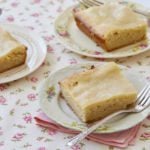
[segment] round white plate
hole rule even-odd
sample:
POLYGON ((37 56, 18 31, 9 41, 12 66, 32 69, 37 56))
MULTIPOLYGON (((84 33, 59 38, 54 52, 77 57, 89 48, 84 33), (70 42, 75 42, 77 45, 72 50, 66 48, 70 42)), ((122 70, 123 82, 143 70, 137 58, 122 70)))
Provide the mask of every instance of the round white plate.
POLYGON ((2 28, 3 28, 11 33, 12 36, 23 44, 27 46, 27 56, 25 64, 23 65, 10 70, 3 73, 0 73, 0 84, 5 83, 19 79, 28 75, 37 69, 43 62, 46 56, 47 50, 46 46, 42 38, 41 38, 33 32, 27 29, 16 25, 8 24, 1 24, 2 28))
MULTIPOLYGON (((78 72, 81 71, 85 70, 93 65, 96 67, 105 64, 103 63, 99 63, 93 62, 93 63, 89 63, 73 65, 70 66, 59 70, 51 74, 48 79, 47 78, 41 86, 39 90, 40 105, 44 113, 53 120, 58 123, 65 127, 77 130, 83 130, 87 125, 79 120, 78 118, 73 112, 63 99, 61 98, 60 93, 59 82, 66 77, 78 72)), ((129 114, 125 116, 120 116, 115 118, 111 121, 97 129, 96 133, 110 133, 119 131, 127 129, 133 127, 147 117, 150 111, 148 107, 147 109, 139 113, 131 114, 129 114)), ((135 70, 131 70, 131 69, 120 66, 122 70, 125 75, 134 85, 137 89, 139 91, 143 88, 146 83, 146 79, 142 78, 140 73, 135 70)))
MULTIPOLYGON (((79 30, 77 26, 76 25, 74 18, 72 14, 73 9, 78 6, 74 6, 69 8, 65 11, 56 19, 55 24, 55 28, 56 34, 61 43, 64 44, 65 47, 74 52, 85 56, 99 58, 118 58, 136 55, 144 52, 149 50, 150 48, 150 34, 148 31, 147 36, 147 40, 144 40, 135 44, 130 45, 111 52, 107 52, 102 48, 101 47, 96 45, 92 40, 79 30)), ((133 8, 133 3, 132 6, 133 8)))

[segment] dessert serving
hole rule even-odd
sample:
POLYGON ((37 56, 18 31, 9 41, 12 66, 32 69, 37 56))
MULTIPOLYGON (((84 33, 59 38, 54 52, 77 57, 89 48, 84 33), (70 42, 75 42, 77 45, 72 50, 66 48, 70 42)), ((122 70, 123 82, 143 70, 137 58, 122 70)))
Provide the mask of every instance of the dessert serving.
POLYGON ((95 121, 101 119, 110 114, 119 110, 123 109, 127 109, 131 106, 135 104, 136 99, 137 95, 137 91, 136 90, 130 81, 122 74, 121 70, 118 65, 112 62, 111 62, 95 68, 93 65, 90 69, 80 72, 79 72, 64 79, 60 82, 60 85, 64 98, 69 105, 78 116, 83 122, 90 122, 95 121))
POLYGON ((0 29, 0 73, 4 72, 8 70, 16 67, 21 65, 25 63, 26 58, 27 54, 26 49, 27 51, 27 47, 26 46, 22 44, 13 37, 10 33, 6 31, 1 28, 0 29))
POLYGON ((135 13, 132 9, 127 6, 122 5, 115 3, 109 2, 111 3, 105 3, 104 5, 91 7, 87 9, 74 12, 74 17, 77 25, 79 29, 83 32, 100 46, 101 46, 107 51, 112 51, 127 45, 133 44, 142 40, 146 38, 147 30, 147 21, 145 17, 139 14, 135 13))

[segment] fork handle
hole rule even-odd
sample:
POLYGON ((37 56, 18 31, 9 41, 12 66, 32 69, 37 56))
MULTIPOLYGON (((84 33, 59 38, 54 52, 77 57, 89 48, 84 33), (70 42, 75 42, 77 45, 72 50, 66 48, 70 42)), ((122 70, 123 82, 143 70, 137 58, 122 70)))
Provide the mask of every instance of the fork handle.
POLYGON ((70 147, 77 144, 81 141, 91 133, 97 129, 98 127, 112 118, 118 115, 123 113, 130 112, 129 110, 123 110, 116 112, 112 114, 97 122, 93 125, 91 127, 87 128, 82 132, 78 134, 78 135, 74 137, 70 140, 68 141, 70 142, 66 142, 68 143, 65 145, 70 147))

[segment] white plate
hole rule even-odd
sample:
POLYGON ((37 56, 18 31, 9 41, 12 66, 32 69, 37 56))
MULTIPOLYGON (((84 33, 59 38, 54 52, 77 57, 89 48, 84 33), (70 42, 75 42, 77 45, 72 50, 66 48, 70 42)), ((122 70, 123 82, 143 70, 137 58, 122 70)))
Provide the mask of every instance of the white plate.
MULTIPOLYGON (((89 63, 73 65, 59 70, 51 74, 48 79, 47 78, 41 86, 39 90, 40 105, 44 113, 53 120, 65 127, 77 130, 83 130, 86 126, 86 124, 80 121, 78 118, 72 111, 62 98, 60 98, 59 93, 60 95, 59 81, 60 81, 66 77, 77 72, 82 71, 88 68, 92 65, 94 64, 95 67, 105 64, 103 63, 99 63, 93 62, 95 63, 89 63)), ((124 130, 130 128, 134 126, 140 122, 145 118, 147 117, 149 112, 150 112, 149 108, 140 113, 130 114, 129 114, 125 116, 120 116, 114 119, 108 123, 100 127, 96 132, 99 133, 110 133, 119 131, 124 130)), ((142 78, 140 73, 134 70, 120 66, 123 72, 132 83, 134 84, 138 91, 140 91, 146 83, 146 79, 142 78)))
MULTIPOLYGON (((147 40, 144 40, 135 44, 121 48, 112 52, 107 52, 102 48, 101 47, 96 45, 95 42, 94 42, 83 33, 80 31, 76 25, 75 21, 72 14, 72 10, 78 6, 74 6, 69 8, 65 11, 56 19, 55 24, 55 28, 56 34, 58 38, 61 42, 63 44, 69 49, 74 52, 85 56, 99 58, 118 58, 136 55, 144 52, 149 50, 150 48, 150 34, 148 31, 147 38, 148 36, 147 40)), ((133 3, 132 6, 133 8, 133 3)))
POLYGON ((16 38, 16 39, 22 43, 27 46, 27 56, 26 63, 23 65, 10 70, 3 73, 0 73, 0 84, 5 83, 19 79, 28 75, 37 69, 43 62, 46 56, 47 50, 46 46, 43 40, 43 39, 40 38, 39 35, 37 35, 33 32, 27 29, 16 25, 8 24, 1 24, 2 27, 6 30, 10 32, 12 36, 16 38))

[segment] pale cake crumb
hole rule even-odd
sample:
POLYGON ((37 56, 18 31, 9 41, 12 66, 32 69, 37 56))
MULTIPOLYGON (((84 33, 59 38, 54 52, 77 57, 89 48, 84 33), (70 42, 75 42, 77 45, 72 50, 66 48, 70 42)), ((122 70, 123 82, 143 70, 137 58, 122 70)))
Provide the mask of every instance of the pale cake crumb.
POLYGON ((101 119, 110 114, 119 110, 123 109, 127 109, 129 106, 134 105, 137 96, 137 92, 133 85, 129 81, 121 72, 121 71, 117 64, 113 63, 107 63, 97 68, 90 69, 83 72, 77 73, 67 78, 60 82, 60 84, 63 96, 66 101, 73 110, 79 117, 83 122, 90 122, 95 121, 101 119))
POLYGON ((112 2, 114 3, 105 3, 105 5, 91 7, 85 10, 77 11, 79 12, 74 12, 74 15, 76 23, 79 28, 83 32, 100 46, 102 46, 105 50, 110 51, 112 51, 127 45, 133 44, 142 40, 146 38, 148 25, 147 24, 147 19, 143 16, 134 12, 132 9, 127 6, 120 5, 116 3, 112 2))
POLYGON ((0 73, 2 73, 8 70, 24 64, 26 60, 27 54, 27 47, 22 44, 15 39, 15 38, 11 36, 11 34, 6 31, 4 31, 1 27, 0 32, 0 73))

